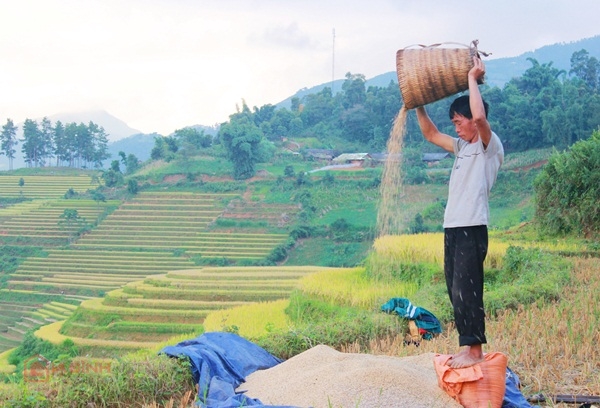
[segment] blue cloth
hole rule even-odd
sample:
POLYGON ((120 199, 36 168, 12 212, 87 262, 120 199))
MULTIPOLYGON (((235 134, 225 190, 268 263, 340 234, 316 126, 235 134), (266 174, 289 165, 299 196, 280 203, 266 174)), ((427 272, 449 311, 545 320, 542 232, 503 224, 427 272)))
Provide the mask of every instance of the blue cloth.
POLYGON ((416 327, 425 331, 423 338, 428 340, 432 338, 434 335, 442 332, 441 323, 431 312, 423 308, 414 306, 407 298, 393 298, 380 307, 382 311, 388 313, 395 313, 404 318, 415 321, 416 327))
POLYGON ((166 346, 160 352, 172 357, 188 356, 190 362, 193 379, 199 385, 198 400, 197 405, 204 408, 232 408, 247 407, 294 408, 290 406, 276 406, 264 405, 257 399, 253 399, 241 393, 236 393, 235 389, 244 382, 246 377, 257 370, 270 368, 283 362, 262 348, 235 334, 222 332, 209 332, 190 340, 181 342, 174 346, 166 346))
POLYGON ((507 367, 506 374, 506 386, 505 395, 503 401, 502 408, 539 408, 539 406, 532 406, 522 394, 520 390, 520 381, 518 376, 511 369, 507 367))

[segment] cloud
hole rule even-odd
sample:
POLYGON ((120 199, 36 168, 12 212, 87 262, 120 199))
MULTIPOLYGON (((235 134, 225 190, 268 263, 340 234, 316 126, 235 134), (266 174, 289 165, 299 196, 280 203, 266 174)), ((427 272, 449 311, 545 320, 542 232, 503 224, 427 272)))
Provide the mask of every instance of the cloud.
POLYGON ((263 33, 262 38, 267 45, 271 44, 289 49, 298 49, 313 48, 318 44, 306 33, 301 31, 297 23, 295 21, 286 26, 278 26, 267 28, 263 33))

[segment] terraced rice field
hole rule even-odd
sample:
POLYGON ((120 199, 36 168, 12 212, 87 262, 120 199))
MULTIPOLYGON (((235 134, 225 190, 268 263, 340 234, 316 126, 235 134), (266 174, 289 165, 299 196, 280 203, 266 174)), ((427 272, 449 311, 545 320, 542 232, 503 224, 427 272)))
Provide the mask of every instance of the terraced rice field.
POLYGON ((240 220, 247 220, 265 222, 271 226, 280 227, 284 227, 295 221, 297 215, 301 208, 299 205, 267 204, 259 202, 246 201, 242 200, 232 200, 225 209, 221 218, 225 219, 240 220))
POLYGON ((43 304, 34 304, 21 301, 0 301, 0 308, 2 312, 0 315, 0 352, 13 348, 19 345, 25 333, 30 330, 34 329, 53 322, 64 320, 70 316, 77 307, 72 304, 55 301, 51 301, 43 304))
POLYGON ((211 232, 207 228, 222 215, 226 207, 224 202, 238 196, 225 194, 163 193, 141 193, 133 200, 124 204, 103 221, 101 225, 75 243, 73 248, 112 250, 134 250, 177 251, 208 258, 253 259, 261 259, 267 256, 273 248, 287 239, 287 234, 239 233, 233 232, 223 233, 211 232))
MULTIPOLYGON (((279 298, 286 295, 291 287, 280 280, 275 284, 265 277, 249 282, 241 282, 233 290, 227 285, 216 284, 209 275, 202 275, 208 280, 200 284, 189 277, 180 282, 175 277, 151 278, 171 271, 189 270, 195 266, 190 257, 240 259, 263 259, 277 246, 287 240, 287 234, 269 234, 258 232, 213 231, 210 227, 222 216, 229 202, 240 196, 225 194, 199 194, 191 192, 141 192, 132 201, 98 203, 91 200, 59 199, 34 200, 0 210, 0 238, 13 245, 19 242, 29 245, 35 243, 47 248, 48 257, 31 257, 22 262, 6 283, 7 290, 84 300, 83 311, 93 308, 117 308, 124 306, 115 304, 115 289, 122 288, 127 300, 127 310, 118 309, 110 311, 121 319, 102 331, 96 340, 119 341, 123 332, 128 340, 154 333, 169 337, 176 333, 197 331, 206 313, 214 308, 229 307, 243 302, 279 298), (58 243, 67 244, 72 236, 71 226, 59 222, 65 209, 76 209, 81 219, 99 221, 97 225, 65 248, 51 248, 58 243), (110 292, 106 302, 88 299, 101 297, 110 292), (173 293, 180 297, 165 303, 173 293), (162 306, 152 308, 148 302, 162 306), (244 287, 243 291, 235 293, 237 289, 244 287)), ((23 336, 16 323, 42 307, 37 305, 31 309, 0 310, 0 321, 5 323, 0 329, 0 335, 11 333, 5 344, 0 343, 0 351, 23 336)), ((256 214, 261 213, 252 205, 256 214)))
MULTIPOLYGON (((105 293, 134 281, 156 274, 163 274, 168 271, 179 268, 183 269, 193 267, 193 263, 188 259, 176 256, 168 252, 100 251, 92 251, 65 249, 52 249, 47 258, 31 257, 25 260, 7 282, 7 290, 68 297, 79 301, 93 297, 104 296, 105 293)), ((11 312, 3 307, 0 310, 0 319, 12 316, 16 318, 20 316, 18 311, 11 312)), ((24 332, 17 330, 9 337, 14 342, 19 342, 24 332)), ((0 335, 13 328, 0 326, 0 335)), ((0 341, 0 351, 4 349, 0 341)), ((14 318, 11 324, 14 328, 14 318)), ((0 300, 3 295, 0 291, 0 300)), ((38 310, 35 306, 32 311, 38 310)), ((26 317, 27 313, 21 316, 26 317)))
POLYGON ((92 178, 88 175, 52 175, 47 175, 25 176, 13 175, 0 175, 0 196, 9 197, 43 198, 46 199, 63 197, 66 192, 71 188, 76 192, 84 192, 91 188, 95 188, 92 184, 92 178), (23 178, 23 186, 18 185, 23 178))
POLYGON ((96 224, 102 216, 112 211, 121 203, 117 200, 111 200, 103 202, 96 202, 92 200, 67 199, 47 200, 38 199, 20 203, 10 207, 0 209, 0 244, 15 245, 29 245, 52 246, 65 245, 71 237, 83 228, 90 227, 96 224), (76 210, 79 218, 70 222, 63 217, 65 210, 76 210))
POLYGON ((140 347, 140 341, 150 347, 161 341, 180 334, 194 335, 201 332, 203 319, 212 311, 220 310, 255 302, 287 298, 302 276, 315 272, 324 268, 314 267, 207 267, 205 268, 174 271, 142 280, 129 283, 122 288, 110 292, 103 298, 92 299, 82 302, 76 313, 64 323, 55 337, 60 338, 67 336, 77 344, 94 345, 100 350, 104 347, 114 347, 122 343, 124 348, 140 347))
POLYGON ((168 252, 134 251, 102 251, 67 249, 49 250, 48 258, 30 257, 23 262, 7 283, 8 288, 18 290, 33 290, 45 293, 64 294, 95 296, 102 296, 109 291, 120 287, 130 282, 142 279, 150 275, 161 274, 174 269, 185 269, 195 266, 190 260, 182 257, 177 257, 168 252))

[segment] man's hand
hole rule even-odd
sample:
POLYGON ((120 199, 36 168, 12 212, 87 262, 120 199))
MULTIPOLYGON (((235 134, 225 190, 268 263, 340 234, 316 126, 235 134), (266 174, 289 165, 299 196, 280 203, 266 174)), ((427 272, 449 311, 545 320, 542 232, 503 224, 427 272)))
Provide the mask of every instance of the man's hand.
POLYGON ((479 57, 475 56, 473 58, 474 65, 470 70, 468 74, 468 76, 478 81, 483 80, 483 78, 485 74, 485 65, 479 57))

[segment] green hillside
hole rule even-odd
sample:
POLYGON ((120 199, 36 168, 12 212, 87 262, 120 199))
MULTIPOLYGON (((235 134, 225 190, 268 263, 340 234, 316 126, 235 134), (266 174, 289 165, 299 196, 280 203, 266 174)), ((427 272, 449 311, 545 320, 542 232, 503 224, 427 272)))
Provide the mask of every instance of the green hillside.
MULTIPOLYGON (((2 274, 0 325, 0 351, 16 346, 27 331, 67 319, 69 324, 56 335, 119 341, 120 333, 129 333, 143 343, 145 335, 154 342, 182 332, 198 332, 206 311, 228 305, 223 298, 215 305, 188 303, 202 300, 202 293, 181 291, 193 281, 164 280, 180 270, 192 270, 198 265, 273 265, 353 266, 363 262, 374 240, 381 167, 376 165, 343 170, 293 174, 284 166, 265 166, 257 177, 242 183, 231 179, 226 168, 221 174, 176 177, 177 163, 141 170, 136 179, 142 189, 136 194, 128 194, 124 188, 99 188, 109 199, 92 199, 92 194, 77 184, 84 176, 55 175, 46 171, 29 178, 53 189, 39 197, 11 197, 12 186, 3 192, 4 204, 0 211, 0 243, 11 248, 43 248, 38 254, 14 259, 11 267, 2 274), (162 323, 144 321, 144 307, 152 316, 167 316, 162 323), (65 200, 59 193, 79 187, 74 197, 65 200), (66 212, 75 210, 76 219, 65 219, 66 212), (69 304, 68 308, 58 311, 52 304, 69 304), (198 308, 200 314, 188 315, 185 310, 198 308), (108 312, 110 323, 99 316, 108 312), (81 304, 79 311, 70 319, 75 307, 81 304), (96 326, 95 320, 112 326, 96 326), (184 325, 174 330, 174 321, 184 325), (170 312, 191 318, 173 317, 170 312)), ((494 222, 491 228, 504 229, 530 219, 532 211, 530 183, 534 173, 520 171, 546 158, 549 152, 507 157, 507 170, 499 179, 491 204, 494 222)), ((405 229, 440 230, 446 185, 405 185, 399 211, 405 229)), ((245 291, 254 288, 251 296, 239 294, 227 302, 243 302, 278 298, 290 292, 289 285, 268 295, 269 279, 264 278, 253 285, 244 284, 245 291)), ((426 171, 441 179, 449 171, 447 163, 441 162, 426 171)), ((318 161, 293 163, 294 168, 317 169, 324 164, 318 161)), ((221 293, 213 283, 205 281, 208 293, 221 293)), ((195 168, 204 168, 199 157, 195 168)), ((201 272, 195 280, 208 276, 201 272)), ((94 175, 86 175, 88 184, 94 175)))

